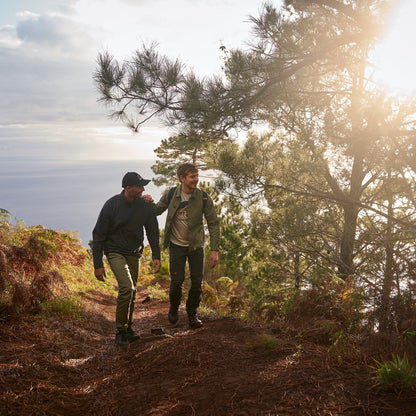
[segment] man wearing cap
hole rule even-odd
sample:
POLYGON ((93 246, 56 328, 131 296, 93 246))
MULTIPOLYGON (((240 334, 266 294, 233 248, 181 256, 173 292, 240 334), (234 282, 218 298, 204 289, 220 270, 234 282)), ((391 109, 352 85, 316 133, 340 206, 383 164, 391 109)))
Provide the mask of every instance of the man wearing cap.
POLYGON ((137 172, 128 172, 123 176, 122 185, 123 191, 106 201, 100 213, 93 232, 92 251, 96 278, 103 282, 105 277, 105 270, 103 262, 103 255, 105 255, 118 282, 118 292, 116 312, 116 331, 115 343, 120 347, 140 338, 132 328, 134 306, 139 269, 139 260, 143 250, 144 228, 151 248, 155 274, 160 268, 159 227, 152 205, 146 202, 142 197, 144 187, 151 181, 142 178, 137 172))

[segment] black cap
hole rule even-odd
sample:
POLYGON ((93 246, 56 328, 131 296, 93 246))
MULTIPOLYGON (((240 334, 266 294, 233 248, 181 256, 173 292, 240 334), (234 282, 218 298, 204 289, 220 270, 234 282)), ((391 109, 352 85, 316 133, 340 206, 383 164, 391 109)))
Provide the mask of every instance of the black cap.
POLYGON ((134 172, 129 172, 124 175, 122 182, 122 188, 126 188, 128 186, 136 186, 143 187, 148 184, 151 180, 143 179, 138 173, 134 172))

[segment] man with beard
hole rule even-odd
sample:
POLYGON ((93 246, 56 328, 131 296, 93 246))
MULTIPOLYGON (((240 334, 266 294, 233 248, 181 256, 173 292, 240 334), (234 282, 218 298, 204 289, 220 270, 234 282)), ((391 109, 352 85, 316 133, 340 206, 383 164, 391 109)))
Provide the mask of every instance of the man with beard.
POLYGON ((159 227, 152 205, 146 202, 142 197, 144 187, 151 181, 142 178, 137 172, 127 172, 122 180, 122 192, 106 201, 100 213, 94 229, 92 247, 95 275, 98 280, 104 281, 105 275, 105 270, 103 262, 103 253, 105 255, 118 283, 118 292, 116 312, 116 331, 115 343, 120 347, 140 338, 132 328, 134 307, 139 269, 139 260, 143 251, 144 229, 151 248, 155 274, 160 268, 159 227))
POLYGON ((159 215, 167 209, 167 213, 164 240, 164 246, 169 248, 169 260, 171 281, 169 293, 170 305, 168 316, 170 323, 175 324, 178 320, 178 310, 182 296, 182 287, 185 277, 185 266, 187 260, 189 265, 191 285, 186 303, 186 307, 190 328, 202 327, 202 323, 197 314, 202 292, 202 286, 204 259, 204 230, 203 217, 205 217, 209 232, 211 253, 209 259, 210 266, 215 267, 218 262, 218 253, 220 237, 220 225, 212 199, 208 194, 197 187, 199 178, 197 167, 189 162, 179 166, 177 170, 180 185, 165 192, 159 201, 155 206, 156 214, 159 215))

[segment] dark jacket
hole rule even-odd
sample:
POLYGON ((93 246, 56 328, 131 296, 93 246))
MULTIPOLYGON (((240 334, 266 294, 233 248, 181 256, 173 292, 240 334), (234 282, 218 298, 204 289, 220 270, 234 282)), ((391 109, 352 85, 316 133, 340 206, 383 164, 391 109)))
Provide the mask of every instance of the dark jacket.
POLYGON ((151 204, 139 198, 131 202, 127 201, 122 192, 106 201, 99 215, 97 222, 93 231, 93 237, 92 250, 93 254, 94 268, 99 268, 103 267, 102 255, 111 252, 119 253, 125 255, 135 255, 140 256, 143 249, 144 232, 142 228, 145 228, 147 238, 151 247, 153 259, 160 259, 159 234, 158 222, 151 204))
MULTIPOLYGON (((220 223, 211 197, 205 194, 207 199, 204 204, 202 189, 196 188, 189 200, 188 213, 189 250, 193 250, 204 246, 204 234, 203 215, 205 217, 208 227, 210 238, 210 245, 211 251, 218 251, 220 239, 220 223)), ((155 205, 156 214, 159 215, 168 209, 166 220, 164 239, 164 248, 168 247, 170 239, 173 218, 181 202, 181 190, 182 184, 176 188, 171 200, 169 200, 169 190, 164 193, 159 201, 155 205)))

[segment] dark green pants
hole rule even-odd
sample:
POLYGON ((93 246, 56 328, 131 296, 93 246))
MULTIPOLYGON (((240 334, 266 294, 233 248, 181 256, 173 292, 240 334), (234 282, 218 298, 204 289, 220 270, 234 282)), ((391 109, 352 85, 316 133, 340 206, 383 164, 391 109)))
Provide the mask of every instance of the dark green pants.
POLYGON ((118 292, 116 312, 116 328, 118 331, 125 332, 132 324, 136 293, 136 288, 139 270, 139 257, 123 255, 118 253, 108 253, 106 257, 117 280, 118 284, 118 292))

